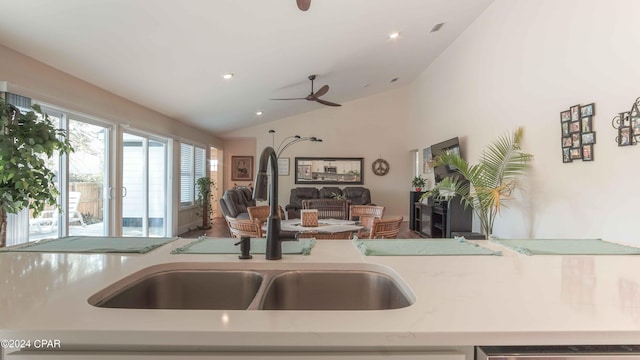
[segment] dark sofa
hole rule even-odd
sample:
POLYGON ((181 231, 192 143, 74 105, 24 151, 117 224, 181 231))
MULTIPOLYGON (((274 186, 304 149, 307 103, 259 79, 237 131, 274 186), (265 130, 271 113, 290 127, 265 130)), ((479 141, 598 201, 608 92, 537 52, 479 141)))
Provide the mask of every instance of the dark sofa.
POLYGON ((300 211, 303 207, 302 202, 306 200, 333 198, 335 195, 342 196, 351 204, 356 205, 366 205, 371 204, 371 198, 370 189, 363 187, 346 187, 343 189, 336 187, 324 187, 320 189, 313 187, 297 187, 290 190, 291 191, 289 204, 285 208, 289 219, 300 218, 300 211))

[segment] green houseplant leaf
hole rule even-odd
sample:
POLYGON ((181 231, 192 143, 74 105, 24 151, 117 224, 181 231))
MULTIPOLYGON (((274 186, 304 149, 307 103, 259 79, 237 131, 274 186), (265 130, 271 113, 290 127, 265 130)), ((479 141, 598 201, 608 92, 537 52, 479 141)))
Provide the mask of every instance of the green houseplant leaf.
POLYGON ((32 105, 33 111, 24 113, 0 98, 0 247, 4 247, 6 243, 6 213, 17 213, 28 207, 32 209, 34 216, 38 216, 44 209, 46 205, 56 206, 58 194, 55 182, 56 173, 47 167, 47 160, 54 156, 55 152, 66 153, 74 151, 64 130, 56 129, 48 115, 44 114, 38 105, 32 105))
POLYGON ((416 176, 412 181, 412 186, 415 188, 421 188, 425 187, 426 183, 426 179, 422 178, 422 176, 416 176))
POLYGON ((526 173, 533 155, 521 151, 520 143, 523 135, 523 129, 519 128, 511 134, 507 134, 498 138, 486 148, 481 159, 478 164, 471 165, 457 154, 452 152, 440 154, 433 162, 433 166, 449 165, 457 168, 458 176, 447 177, 437 184, 423 195, 422 200, 431 196, 438 198, 451 198, 451 194, 459 195, 465 206, 471 206, 480 219, 482 229, 485 235, 492 236, 495 219, 500 212, 501 208, 506 207, 505 201, 509 199, 513 191, 519 187, 518 178, 526 173))

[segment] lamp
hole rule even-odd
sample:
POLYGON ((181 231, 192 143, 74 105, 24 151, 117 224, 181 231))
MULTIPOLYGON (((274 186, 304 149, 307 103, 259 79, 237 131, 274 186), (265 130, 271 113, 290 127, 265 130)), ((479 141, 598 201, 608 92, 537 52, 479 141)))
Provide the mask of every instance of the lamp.
MULTIPOLYGON (((285 138, 281 142, 276 150, 277 155, 278 159, 282 153, 289 147, 297 143, 305 141, 319 142, 323 142, 323 140, 316 137, 303 137, 299 135, 293 135, 285 138)), ((268 130, 272 135, 272 144, 275 149, 275 130, 268 130)))

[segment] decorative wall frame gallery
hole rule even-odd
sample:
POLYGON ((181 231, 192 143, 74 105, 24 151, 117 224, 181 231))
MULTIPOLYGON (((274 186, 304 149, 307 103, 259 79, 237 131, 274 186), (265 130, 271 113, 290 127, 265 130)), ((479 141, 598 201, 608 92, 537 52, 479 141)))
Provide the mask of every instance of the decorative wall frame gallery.
POLYGON ((593 118, 595 114, 595 104, 591 103, 583 106, 579 105, 572 106, 567 110, 560 112, 561 130, 561 142, 563 163, 569 163, 575 160, 594 161, 594 145, 596 141, 596 135, 593 129, 593 118))
POLYGON ((618 131, 617 137, 614 139, 619 146, 625 146, 636 145, 640 140, 640 97, 635 100, 630 111, 618 113, 612 120, 612 127, 618 131))

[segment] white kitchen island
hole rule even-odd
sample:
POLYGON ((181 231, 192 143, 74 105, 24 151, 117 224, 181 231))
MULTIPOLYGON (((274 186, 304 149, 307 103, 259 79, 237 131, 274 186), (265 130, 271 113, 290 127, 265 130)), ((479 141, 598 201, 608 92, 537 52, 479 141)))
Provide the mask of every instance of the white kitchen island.
POLYGON ((363 256, 349 240, 318 240, 310 256, 284 255, 282 260, 268 261, 260 254, 249 260, 239 260, 236 255, 171 255, 170 251, 195 239, 180 239, 143 255, 23 253, 17 252, 0 253, 0 339, 31 340, 31 351, 5 356, 9 359, 78 359, 82 358, 119 359, 198 359, 285 358, 298 359, 351 358, 374 359, 378 358, 471 360, 474 346, 495 345, 640 344, 640 256, 525 256, 486 241, 476 241, 484 246, 502 251, 502 256, 363 256), (114 282, 149 266, 174 262, 209 262, 221 265, 228 263, 277 268, 295 263, 333 268, 352 263, 380 265, 402 278, 410 288, 415 302, 410 306, 394 310, 338 311, 220 310, 148 310, 99 308, 89 304, 86 299, 114 282), (59 340, 60 346, 47 351, 33 346, 37 339, 59 340))

